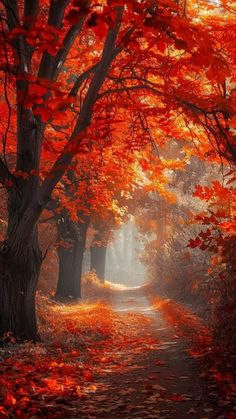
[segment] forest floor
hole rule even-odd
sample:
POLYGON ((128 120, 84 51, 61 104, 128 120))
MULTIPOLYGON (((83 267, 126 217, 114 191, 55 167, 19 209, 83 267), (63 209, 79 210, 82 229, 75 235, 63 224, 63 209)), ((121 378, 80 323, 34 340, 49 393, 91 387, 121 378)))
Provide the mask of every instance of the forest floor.
POLYGON ((38 344, 11 345, 1 350, 0 357, 0 418, 45 418, 118 419, 129 418, 182 419, 186 418, 201 419, 213 418, 224 419, 236 419, 236 412, 232 406, 232 395, 235 395, 235 387, 231 382, 231 377, 226 377, 216 370, 205 363, 207 345, 210 345, 210 337, 207 330, 196 317, 167 300, 150 300, 144 293, 142 288, 117 290, 113 293, 112 304, 105 304, 101 302, 77 304, 68 306, 51 302, 45 297, 39 295, 39 310, 40 326, 43 342, 38 344), (222 385, 223 395, 219 398, 219 384, 222 385))
MULTIPOLYGON (((207 389, 206 375, 195 358, 189 356, 188 351, 195 352, 190 349, 189 342, 185 341, 177 328, 164 320, 160 310, 156 310, 144 294, 142 288, 124 290, 116 292, 113 302, 114 311, 119 314, 127 325, 126 332, 130 339, 139 340, 143 343, 133 352, 132 347, 127 347, 122 355, 125 361, 125 368, 122 373, 116 372, 104 377, 100 381, 101 389, 96 395, 96 408, 91 404, 91 417, 120 419, 125 418, 167 418, 183 419, 184 418, 203 419, 220 417, 220 410, 217 406, 217 395, 215 391, 215 385, 211 383, 211 390, 207 389), (101 402, 99 407, 100 398, 101 402)), ((82 405, 80 411, 85 413, 85 418, 89 412, 88 405, 82 405)), ((202 357, 197 352, 196 357, 202 357)))

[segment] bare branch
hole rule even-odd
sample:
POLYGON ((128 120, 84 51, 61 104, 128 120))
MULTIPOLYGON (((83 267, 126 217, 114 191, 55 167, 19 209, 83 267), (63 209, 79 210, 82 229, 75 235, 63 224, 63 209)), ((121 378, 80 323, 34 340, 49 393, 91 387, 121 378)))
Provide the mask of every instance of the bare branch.
POLYGON ((164 93, 157 89, 148 85, 136 85, 134 86, 126 86, 118 88, 110 89, 105 91, 100 94, 99 93, 99 98, 103 97, 104 96, 109 95, 113 93, 126 92, 130 91, 143 90, 149 90, 156 94, 164 96, 164 93))
POLYGON ((95 72, 98 67, 100 63, 98 63, 96 64, 85 71, 79 76, 78 77, 75 82, 74 85, 71 90, 69 94, 69 96, 76 96, 79 90, 83 83, 91 74, 95 72))

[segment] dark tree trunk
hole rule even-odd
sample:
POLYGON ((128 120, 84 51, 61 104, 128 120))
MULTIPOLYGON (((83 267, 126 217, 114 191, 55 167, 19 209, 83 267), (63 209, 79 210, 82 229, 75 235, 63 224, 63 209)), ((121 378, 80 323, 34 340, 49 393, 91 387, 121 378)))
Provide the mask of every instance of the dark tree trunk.
MULTIPOLYGON (((35 296, 39 273, 42 261, 42 256, 38 244, 38 240, 37 229, 35 228, 28 242, 24 242, 24 239, 20 240, 15 239, 13 230, 6 241, 0 244, 0 338, 3 343, 5 336, 8 332, 16 338, 20 340, 39 340, 35 310, 35 296)), ((8 226, 12 226, 14 224, 11 219, 8 226)))
POLYGON ((59 240, 63 240, 64 245, 58 247, 59 270, 59 274, 56 294, 56 298, 61 299, 77 299, 81 298, 81 282, 83 258, 84 254, 87 230, 89 223, 89 217, 83 217, 83 222, 77 225, 69 219, 68 214, 64 213, 58 223, 58 232, 59 240))
POLYGON ((90 250, 91 254, 91 271, 94 270, 97 275, 102 282, 104 282, 105 278, 105 269, 106 255, 107 247, 105 246, 99 246, 93 245, 95 246, 91 246, 90 250))
POLYGON ((35 341, 39 339, 35 311, 35 296, 41 261, 41 256, 37 249, 35 248, 28 249, 24 251, 23 259, 20 263, 13 262, 14 259, 10 253, 1 255, 0 270, 1 279, 0 284, 0 336, 2 337, 5 333, 9 332, 15 337, 21 340, 31 340, 35 341))
POLYGON ((94 224, 95 234, 90 247, 91 261, 91 270, 95 271, 102 283, 105 279, 105 273, 106 257, 107 247, 111 230, 109 222, 100 220, 97 220, 94 224))
POLYGON ((84 222, 79 225, 79 233, 75 242, 74 251, 73 267, 74 271, 74 289, 75 295, 79 295, 81 299, 81 285, 82 271, 85 249, 87 232, 89 224, 89 217, 85 217, 84 222))
MULTIPOLYGON (((16 167, 17 172, 26 175, 22 177, 12 175, 4 161, 0 158, 0 182, 9 192, 12 197, 12 189, 17 190, 19 203, 10 197, 9 224, 7 240, 0 244, 0 331, 1 335, 9 331, 21 339, 38 339, 37 326, 35 318, 35 292, 40 268, 42 260, 38 245, 36 225, 42 211, 50 199, 53 190, 68 168, 77 150, 78 135, 84 133, 92 121, 93 107, 99 97, 99 93, 113 60, 120 50, 115 48, 117 37, 120 29, 123 7, 118 7, 117 12, 116 24, 108 32, 99 64, 94 72, 89 85, 73 131, 65 147, 52 166, 50 171, 40 186, 39 178, 42 140, 46 124, 41 122, 41 118, 34 115, 32 109, 25 109, 24 104, 30 84, 26 78, 17 78, 16 86, 17 110, 17 140, 16 167)), ((57 79, 58 68, 62 66, 69 53, 76 33, 71 37, 70 29, 65 39, 65 45, 55 58, 45 51, 37 72, 40 78, 46 78, 57 79)), ((31 61, 34 50, 22 39, 11 40, 18 63, 15 73, 20 75, 24 72, 31 73, 31 61)), ((62 23, 67 1, 55 2, 50 2, 48 21, 54 28, 60 28, 62 23)), ((17 2, 6 2, 4 13, 9 30, 12 31, 18 24, 18 13, 17 2)), ((24 17, 30 18, 27 11, 31 10, 30 17, 35 18, 38 8, 37 1, 27 1, 25 4, 24 17)), ((77 93, 81 85, 79 76, 72 89, 73 94, 77 93)), ((82 16, 80 24, 73 26, 79 31, 86 16, 82 16)), ((86 71, 81 75, 83 80, 87 79, 86 71)), ((27 18, 26 29, 31 25, 27 18)))
POLYGON ((60 299, 61 298, 73 298, 74 291, 73 288, 74 283, 73 266, 73 259, 74 247, 68 248, 61 246, 57 248, 59 265, 58 279, 56 293, 56 298, 60 299))
POLYGON ((95 232, 90 248, 91 260, 91 272, 93 269, 100 279, 103 283, 105 279, 105 271, 106 257, 107 247, 111 231, 111 227, 108 220, 96 220, 93 225, 95 232))

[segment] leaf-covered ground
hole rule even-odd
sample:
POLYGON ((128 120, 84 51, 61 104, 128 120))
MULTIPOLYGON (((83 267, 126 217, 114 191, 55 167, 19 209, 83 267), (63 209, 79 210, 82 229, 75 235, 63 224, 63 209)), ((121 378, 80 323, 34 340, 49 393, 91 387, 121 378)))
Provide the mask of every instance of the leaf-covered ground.
POLYGON ((41 334, 43 342, 37 345, 27 344, 16 346, 12 345, 1 350, 0 377, 0 393, 1 397, 0 418, 108 418, 120 419, 127 418, 202 418, 234 419, 236 415, 232 401, 235 391, 230 374, 224 376, 214 369, 208 372, 203 362, 206 350, 210 343, 210 335, 195 317, 168 301, 155 300, 152 307, 140 290, 116 292, 112 306, 101 302, 67 306, 50 302, 46 297, 40 296, 38 301, 41 334), (219 381, 225 394, 219 397, 219 381), (201 346, 195 347, 201 335, 201 346))

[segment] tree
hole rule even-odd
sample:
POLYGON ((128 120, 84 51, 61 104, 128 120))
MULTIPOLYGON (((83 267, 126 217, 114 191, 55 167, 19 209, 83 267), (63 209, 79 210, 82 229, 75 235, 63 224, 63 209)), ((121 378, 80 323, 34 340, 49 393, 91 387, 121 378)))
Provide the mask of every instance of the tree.
POLYGON ((57 195, 58 206, 54 212, 58 228, 58 240, 57 245, 59 264, 59 275, 56 298, 76 299, 81 297, 81 280, 83 259, 87 230, 90 222, 97 230, 98 225, 102 225, 103 230, 107 230, 106 241, 104 234, 94 240, 91 253, 91 269, 96 271, 100 279, 104 280, 105 266, 105 254, 107 241, 111 227, 119 223, 126 213, 128 203, 131 199, 133 192, 138 187, 137 169, 141 156, 131 149, 129 155, 125 155, 123 143, 115 140, 111 150, 107 146, 98 152, 95 145, 89 152, 80 157, 78 165, 74 164, 74 170, 69 172, 60 183, 63 188, 57 195), (99 268, 103 259, 103 269, 99 268), (99 241, 99 247, 94 243, 99 241))
MULTIPOLYGON (((50 100, 60 97, 58 108, 64 109, 68 103, 60 98, 64 95, 57 91, 54 83, 58 78, 75 39, 81 31, 86 17, 94 18, 89 9, 89 2, 83 2, 82 7, 78 6, 76 12, 76 23, 70 23, 71 10, 65 15, 67 1, 51 1, 48 11, 48 23, 41 22, 38 1, 30 2, 26 1, 22 11, 20 2, 5 2, 2 11, 2 37, 6 55, 4 64, 6 77, 4 89, 8 89, 8 76, 15 86, 17 109, 17 140, 16 171, 24 175, 18 179, 10 171, 6 161, 1 160, 1 180, 8 191, 8 208, 9 212, 7 240, 1 244, 1 288, 0 335, 9 330, 20 339, 38 339, 35 312, 35 293, 39 271, 42 260, 37 238, 37 220, 50 199, 52 191, 68 167, 76 151, 77 144, 81 142, 91 121, 93 106, 112 62, 121 49, 116 44, 122 17, 122 7, 113 8, 114 19, 111 23, 100 56, 95 66, 83 72, 76 80, 68 99, 70 107, 81 84, 92 74, 90 85, 86 93, 74 127, 67 143, 40 185, 39 174, 42 142, 47 124, 51 118, 50 111, 56 113, 56 109, 50 106, 50 100), (62 26, 64 16, 70 24, 66 31, 62 44, 58 39, 58 34, 62 26), (35 32, 36 28, 40 29, 40 23, 44 28, 37 46, 38 36, 35 32), (10 52, 5 37, 11 38, 10 52), (35 70, 33 56, 37 55, 37 65, 35 70), (6 14, 7 29, 3 19, 3 13, 6 14), (54 39, 53 52, 49 43, 54 39), (14 67, 14 72, 9 73, 9 67, 14 67), (19 20, 22 12, 24 16, 23 21, 19 20), (9 63, 9 54, 13 56, 9 63)), ((4 152, 8 133, 6 129, 3 147, 4 152)), ((8 104, 8 95, 4 96, 8 104)), ((9 101, 9 119, 11 106, 9 101)))
POLYGON ((184 113, 194 122, 186 125, 193 131, 193 124, 198 125, 199 136, 211 132, 213 123, 213 138, 233 155, 233 134, 228 132, 228 120, 234 116, 233 103, 226 112, 227 97, 216 108, 216 97, 222 99, 222 94, 214 94, 213 77, 217 85, 230 74, 228 61, 234 69, 233 52, 226 44, 227 55, 226 59, 219 46, 224 43, 223 34, 229 38, 231 29, 230 12, 226 11, 228 19, 220 29, 217 18, 203 27, 200 10, 197 23, 194 2, 182 6, 168 0, 142 2, 137 1, 111 0, 100 3, 83 1, 50 0, 40 9, 38 0, 29 1, 3 0, 0 5, 1 19, 1 42, 3 46, 0 66, 3 83, 1 97, 4 119, 2 126, 2 158, 0 162, 0 180, 8 193, 8 230, 6 238, 1 245, 0 270, 0 335, 9 330, 21 339, 38 339, 34 305, 36 285, 42 259, 37 236, 37 223, 41 213, 51 199, 51 194, 64 174, 69 168, 73 158, 92 141, 99 143, 101 138, 109 141, 108 121, 115 130, 117 111, 131 109, 131 128, 123 136, 127 142, 126 147, 141 147, 152 140, 150 130, 158 137, 158 131, 169 138, 170 133, 177 138, 187 135, 184 113), (55 156, 51 166, 44 156, 48 148, 53 149, 55 156), (207 56, 203 51, 207 44, 207 56))
POLYGON ((95 232, 90 248, 91 260, 91 271, 95 271, 95 272, 101 281, 104 282, 105 278, 105 270, 106 252, 109 239, 110 232, 109 223, 105 221, 97 220, 93 225, 95 232))
POLYGON ((58 253, 59 267, 58 280, 55 298, 61 298, 69 300, 81 298, 81 286, 82 266, 85 247, 87 230, 89 225, 90 217, 80 213, 80 224, 76 223, 71 220, 66 211, 63 211, 58 219, 58 230, 60 243, 58 243, 57 249, 58 253))

